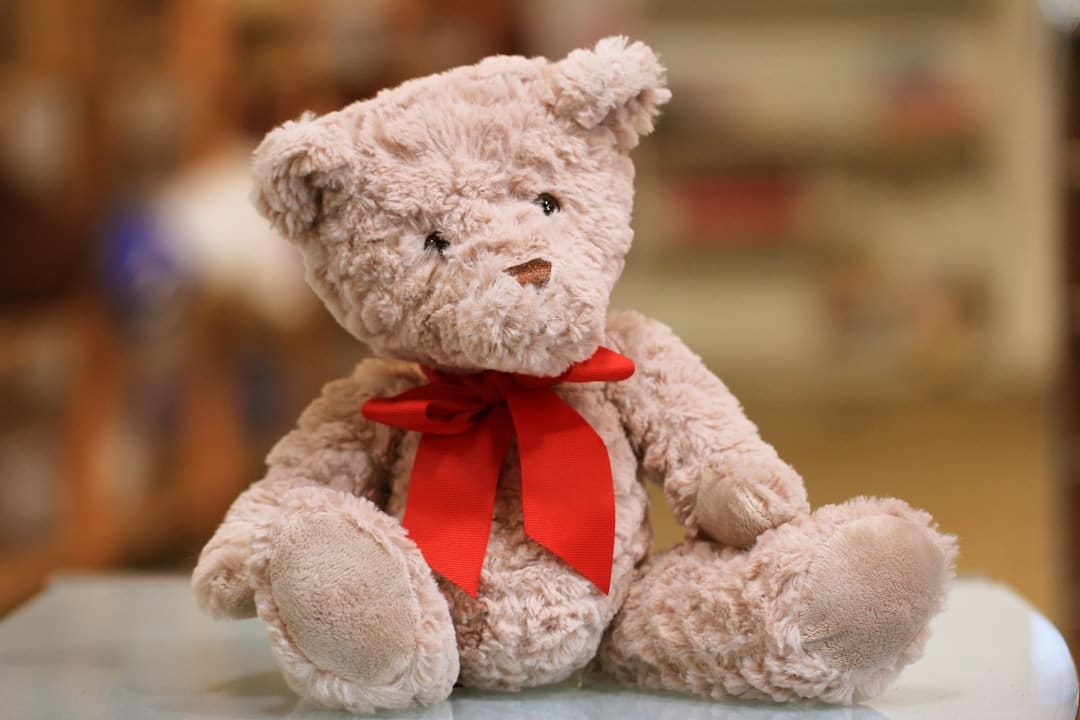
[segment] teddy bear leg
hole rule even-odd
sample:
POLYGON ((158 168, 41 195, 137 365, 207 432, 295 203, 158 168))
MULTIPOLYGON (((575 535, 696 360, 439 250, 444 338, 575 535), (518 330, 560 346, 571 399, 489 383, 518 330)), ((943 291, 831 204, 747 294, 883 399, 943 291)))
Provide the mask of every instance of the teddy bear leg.
POLYGON ((448 607, 424 559, 398 522, 367 500, 322 486, 292 491, 281 500, 281 513, 256 532, 249 564, 257 613, 267 627, 273 651, 291 688, 317 703, 358 713, 437 702, 448 696, 458 676, 459 659, 448 607))
POLYGON ((705 541, 691 541, 648 560, 601 646, 600 658, 603 669, 620 682, 651 688, 685 691, 713 698, 761 698, 782 701, 809 699, 846 704, 875 696, 908 664, 921 655, 930 618, 941 609, 956 554, 955 538, 938 533, 929 515, 897 500, 858 499, 828 507, 763 534, 746 552, 705 541))

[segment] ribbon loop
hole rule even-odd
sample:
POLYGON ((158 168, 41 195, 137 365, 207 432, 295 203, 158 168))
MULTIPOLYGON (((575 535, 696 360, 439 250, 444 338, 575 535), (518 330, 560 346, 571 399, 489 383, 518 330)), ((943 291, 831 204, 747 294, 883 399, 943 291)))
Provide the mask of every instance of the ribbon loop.
POLYGON ((614 542, 614 500, 610 460, 603 440, 583 417, 550 388, 564 382, 622 381, 634 373, 633 361, 606 348, 599 348, 592 357, 574 365, 559 377, 547 378, 491 371, 457 376, 423 367, 429 383, 389 398, 371 398, 361 408, 366 419, 422 434, 411 475, 403 524, 431 567, 475 598, 491 526, 500 468, 512 438, 517 436, 521 469, 522 509, 526 535, 568 563, 605 593, 609 591, 614 542))

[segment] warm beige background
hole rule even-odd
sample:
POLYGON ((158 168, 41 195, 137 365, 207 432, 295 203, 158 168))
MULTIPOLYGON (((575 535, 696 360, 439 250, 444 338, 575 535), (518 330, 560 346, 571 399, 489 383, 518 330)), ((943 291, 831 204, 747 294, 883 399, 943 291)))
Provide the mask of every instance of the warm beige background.
MULTIPOLYGON (((943 529, 960 537, 960 574, 990 577, 1013 586, 1057 622, 1063 622, 1060 590, 1060 516, 1053 479, 1058 471, 1051 450, 1048 408, 1040 403, 1024 401, 866 408, 809 406, 797 408, 750 401, 747 408, 765 436, 804 475, 813 507, 861 494, 874 495, 900 494, 912 504, 932 511, 943 529)), ((677 542, 681 534, 657 489, 653 487, 655 544, 659 549, 677 542)))

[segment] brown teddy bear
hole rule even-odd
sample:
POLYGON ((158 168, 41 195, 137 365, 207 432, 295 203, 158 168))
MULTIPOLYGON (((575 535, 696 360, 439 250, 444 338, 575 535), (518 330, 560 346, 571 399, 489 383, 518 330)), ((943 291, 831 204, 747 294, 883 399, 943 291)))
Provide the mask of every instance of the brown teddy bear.
POLYGON ((256 206, 304 255, 308 281, 341 325, 378 355, 361 363, 350 377, 330 383, 268 457, 268 474, 239 497, 201 556, 193 581, 201 606, 217 617, 261 617, 289 686, 320 704, 361 712, 439 702, 457 685, 511 690, 561 681, 593 663, 621 683, 720 698, 813 699, 844 704, 873 696, 920 654, 953 572, 956 540, 938 532, 930 517, 898 500, 861 498, 810 513, 802 480, 759 435, 729 391, 666 326, 634 312, 609 313, 609 297, 630 248, 634 166, 628 156, 670 95, 656 55, 643 44, 610 37, 558 61, 501 56, 410 82, 324 116, 287 123, 268 135, 254 156, 256 206), (687 537, 681 545, 651 558, 645 480, 659 482, 687 537))

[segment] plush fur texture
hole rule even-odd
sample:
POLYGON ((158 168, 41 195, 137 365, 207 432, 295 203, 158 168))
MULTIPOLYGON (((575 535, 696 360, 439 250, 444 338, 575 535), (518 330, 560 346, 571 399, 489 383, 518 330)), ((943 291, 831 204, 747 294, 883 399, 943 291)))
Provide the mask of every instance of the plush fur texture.
POLYGON ((927 638, 927 620, 941 608, 956 553, 955 540, 932 531, 932 522, 926 513, 914 511, 901 501, 860 498, 837 506, 827 506, 762 534, 749 552, 693 539, 646 561, 629 596, 601 651, 601 667, 619 681, 656 689, 677 689, 711 697, 766 698, 783 701, 812 698, 828 702, 849 703, 873 697, 906 665, 919 657, 927 638))
POLYGON ((669 329, 636 313, 608 314, 609 296, 630 248, 633 166, 628 155, 670 96, 658 58, 645 45, 611 37, 558 62, 503 56, 408 83, 331 114, 290 122, 269 134, 255 155, 256 206, 303 253, 309 282, 341 324, 381 357, 360 363, 351 377, 331 383, 268 457, 268 474, 239 497, 203 552, 192 580, 201 606, 218 617, 261 617, 289 685, 316 702, 357 712, 437 702, 458 682, 470 687, 516 689, 562 680, 595 661, 620 682, 719 697, 814 699, 846 703, 874 694, 920 653, 929 619, 941 606, 956 552, 954 540, 938 532, 929 516, 894 500, 862 499, 810 513, 802 480, 761 437, 728 390, 669 329), (594 426, 610 454, 617 509, 611 592, 605 596, 523 532, 517 450, 512 446, 502 469, 488 548, 475 600, 432 573, 400 525, 419 436, 365 421, 359 409, 371 397, 392 395, 425 382, 415 362, 455 373, 489 369, 545 376, 557 375, 604 344, 633 358, 638 372, 626 382, 556 386, 556 391, 594 426), (686 543, 650 560, 645 479, 659 482, 686 531, 686 543), (558 209, 535 202, 545 192, 557 200, 558 209))

